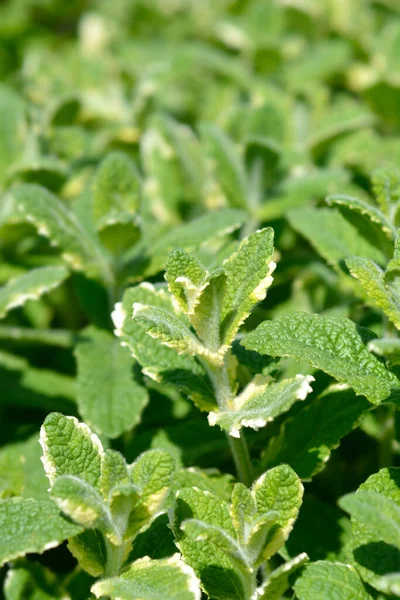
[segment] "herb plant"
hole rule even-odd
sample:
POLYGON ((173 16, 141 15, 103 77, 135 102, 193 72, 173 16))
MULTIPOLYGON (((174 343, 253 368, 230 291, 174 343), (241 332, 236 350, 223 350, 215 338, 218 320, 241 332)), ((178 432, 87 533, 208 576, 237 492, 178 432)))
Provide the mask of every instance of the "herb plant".
POLYGON ((397 0, 202 0, 127 0, 80 2, 16 0, 0 4, 0 584, 4 600, 82 600, 110 598, 125 600, 389 600, 400 596, 400 482, 399 407, 400 391, 400 173, 399 65, 400 11, 397 0))

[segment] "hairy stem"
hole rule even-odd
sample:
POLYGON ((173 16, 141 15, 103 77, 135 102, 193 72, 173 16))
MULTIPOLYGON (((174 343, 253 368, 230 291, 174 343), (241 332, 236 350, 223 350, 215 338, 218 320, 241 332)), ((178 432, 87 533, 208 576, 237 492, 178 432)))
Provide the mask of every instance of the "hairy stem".
POLYGON ((124 544, 117 546, 113 544, 106 538, 105 539, 107 557, 106 559, 105 576, 110 577, 118 574, 124 560, 125 548, 124 544))
MULTIPOLYGON (((228 371, 228 356, 221 365, 213 365, 207 364, 207 369, 213 384, 216 400, 220 409, 227 410, 232 407, 234 397, 228 371)), ((247 486, 251 485, 253 481, 253 469, 245 437, 242 430, 240 436, 235 438, 228 434, 227 437, 239 480, 247 486)))
POLYGON ((239 480, 248 487, 253 483, 253 470, 247 444, 242 431, 239 438, 232 437, 231 435, 227 434, 229 445, 234 461, 239 480))

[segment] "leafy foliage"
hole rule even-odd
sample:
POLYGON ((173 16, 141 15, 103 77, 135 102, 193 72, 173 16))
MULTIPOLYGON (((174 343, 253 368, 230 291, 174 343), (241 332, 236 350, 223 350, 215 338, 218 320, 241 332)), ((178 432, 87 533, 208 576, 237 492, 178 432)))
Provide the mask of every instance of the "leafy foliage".
POLYGON ((1 596, 8 600, 87 600, 95 597, 181 600, 388 599, 400 596, 399 438, 400 356, 400 173, 399 63, 400 9, 396 0, 245 0, 158 0, 70 2, 0 1, 0 572, 1 596))

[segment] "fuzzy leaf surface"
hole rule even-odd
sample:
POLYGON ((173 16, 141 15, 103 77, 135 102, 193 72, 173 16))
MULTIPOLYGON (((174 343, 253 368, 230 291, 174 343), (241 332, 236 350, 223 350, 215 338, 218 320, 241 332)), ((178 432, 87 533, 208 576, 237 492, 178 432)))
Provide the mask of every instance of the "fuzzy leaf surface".
MULTIPOLYGON (((400 549, 398 537, 398 514, 400 507, 400 469, 395 467, 382 469, 368 478, 360 487, 358 492, 354 495, 367 493, 368 502, 373 499, 369 496, 372 492, 374 503, 377 495, 381 496, 380 503, 382 510, 382 526, 377 526, 376 515, 372 517, 371 523, 363 518, 359 522, 356 514, 352 515, 352 527, 353 535, 352 550, 357 569, 363 579, 376 589, 381 590, 380 583, 381 576, 390 573, 400 572, 400 549), (391 522, 395 515, 395 523, 391 522), (397 508, 393 507, 393 503, 397 508)), ((347 503, 358 503, 358 499, 350 500, 344 498, 344 508, 348 511, 347 503)), ((366 508, 364 504, 363 512, 369 511, 370 507, 366 508)), ((360 511, 359 504, 355 510, 360 511)), ((361 495, 361 504, 364 495, 361 495)))
POLYGON ((159 307, 172 312, 173 310, 171 299, 162 288, 158 289, 149 284, 142 284, 125 290, 122 301, 116 305, 113 315, 116 332, 122 343, 127 345, 132 354, 140 364, 145 374, 164 383, 169 383, 183 390, 192 397, 201 409, 212 408, 216 405, 210 383, 207 379, 204 369, 196 359, 192 356, 177 353, 175 349, 162 344, 160 340, 154 339, 135 323, 132 317, 133 304, 137 303, 159 307))
POLYGON ((400 327, 400 312, 398 304, 396 301, 396 296, 392 294, 390 288, 386 285, 385 273, 378 265, 371 260, 360 257, 353 257, 346 260, 346 264, 353 277, 357 279, 364 290, 367 297, 371 305, 378 308, 383 311, 399 330, 400 327))
POLYGON ((357 572, 352 566, 344 564, 325 561, 318 561, 307 566, 301 575, 296 581, 294 587, 297 597, 301 600, 320 600, 323 598, 327 600, 333 600, 340 597, 341 600, 371 600, 372 597, 366 591, 357 572))
POLYGON ((221 321, 222 343, 229 346, 232 342, 240 326, 248 316, 255 305, 265 298, 267 289, 272 283, 272 273, 276 265, 272 260, 274 250, 273 243, 274 236, 272 228, 265 228, 249 235, 243 240, 236 253, 226 260, 223 265, 226 277, 221 315, 221 321))
POLYGON ((294 378, 276 382, 264 383, 265 378, 261 376, 255 378, 235 400, 233 409, 209 413, 208 420, 211 425, 217 424, 231 435, 237 437, 242 427, 250 427, 256 430, 265 425, 287 410, 298 400, 304 400, 307 394, 312 391, 309 382, 314 379, 310 376, 299 375, 294 378))
POLYGON ((341 382, 350 385, 357 394, 365 395, 370 402, 378 404, 392 396, 398 397, 400 390, 400 382, 396 376, 385 368, 369 351, 366 344, 373 336, 371 332, 360 328, 347 318, 327 317, 316 314, 295 313, 281 316, 273 320, 263 322, 252 332, 246 335, 242 343, 247 349, 274 356, 289 356, 298 360, 305 359, 314 367, 321 369, 341 382))
POLYGON ((328 205, 333 206, 343 207, 368 218, 372 223, 377 225, 391 241, 397 237, 397 233, 395 228, 381 211, 376 207, 360 199, 342 195, 327 196, 326 201, 328 205))
POLYGON ((193 313, 195 307, 198 303, 199 297, 207 284, 208 272, 198 260, 181 249, 176 249, 169 254, 166 265, 165 278, 168 283, 170 291, 174 295, 180 306, 187 314, 193 313))
POLYGON ((104 331, 88 328, 83 333, 75 349, 78 369, 77 382, 77 400, 80 413, 87 424, 96 432, 103 433, 111 438, 116 438, 124 432, 132 429, 140 420, 142 412, 148 401, 147 391, 135 381, 133 373, 134 362, 128 349, 120 345, 119 340, 112 335, 104 331))
POLYGON ((326 208, 308 208, 292 209, 288 215, 291 226, 299 233, 306 238, 309 242, 326 261, 337 270, 341 272, 340 261, 352 256, 360 256, 371 259, 379 263, 384 262, 385 258, 382 252, 360 235, 356 228, 342 216, 339 211, 326 208))
POLYGON ((66 539, 75 536, 82 531, 81 527, 72 523, 60 515, 59 510, 53 502, 19 498, 13 498, 0 500, 0 565, 29 553, 41 553, 50 548, 57 546, 66 539))
POLYGON ((283 463, 288 463, 302 479, 308 479, 323 469, 330 456, 331 450, 337 446, 342 438, 356 427, 362 416, 371 406, 363 396, 356 396, 351 389, 343 389, 337 385, 329 387, 324 393, 302 405, 294 416, 289 416, 282 424, 279 434, 271 439, 266 449, 262 455, 261 463, 264 469, 283 463))
POLYGON ((47 476, 52 486, 59 475, 75 475, 81 478, 97 489, 101 471, 101 458, 104 452, 100 441, 96 435, 91 432, 87 425, 79 422, 76 418, 56 413, 51 413, 46 418, 41 429, 40 441, 43 449, 43 464, 47 476))
POLYGON ((223 600, 237 600, 247 597, 252 584, 245 575, 240 572, 237 561, 233 562, 223 551, 207 540, 201 541, 195 541, 180 529, 180 525, 187 519, 195 519, 216 528, 221 529, 228 537, 235 538, 235 530, 232 523, 228 504, 210 493, 194 488, 185 488, 178 491, 174 516, 174 530, 177 537, 177 544, 186 562, 192 566, 202 583, 203 588, 210 596, 223 600))
POLYGON ((105 596, 121 600, 158 600, 162 598, 166 600, 200 600, 201 593, 198 579, 191 568, 176 554, 166 559, 152 560, 148 557, 140 559, 130 565, 129 569, 117 577, 100 581, 92 586, 91 592, 97 597, 105 596))

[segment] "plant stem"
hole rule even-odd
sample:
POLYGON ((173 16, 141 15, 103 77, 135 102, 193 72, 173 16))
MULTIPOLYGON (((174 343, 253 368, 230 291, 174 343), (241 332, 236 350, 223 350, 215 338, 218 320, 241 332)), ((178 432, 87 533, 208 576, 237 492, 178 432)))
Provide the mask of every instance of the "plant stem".
POLYGON ((105 577, 109 577, 117 575, 123 562, 125 551, 125 546, 124 544, 117 546, 111 543, 108 539, 104 538, 105 540, 106 549, 107 557, 105 571, 105 577))
MULTIPOLYGON (((231 386, 228 369, 228 356, 226 356, 222 365, 206 365, 208 372, 213 383, 214 391, 218 406, 222 410, 228 410, 233 408, 234 395, 231 386)), ((251 485, 253 481, 253 469, 249 452, 243 432, 240 432, 240 437, 234 437, 227 433, 227 438, 239 480, 247 486, 251 485)))
POLYGON ((253 483, 253 470, 247 444, 242 431, 239 438, 233 437, 227 433, 227 437, 235 465, 238 476, 241 482, 248 487, 253 483))

